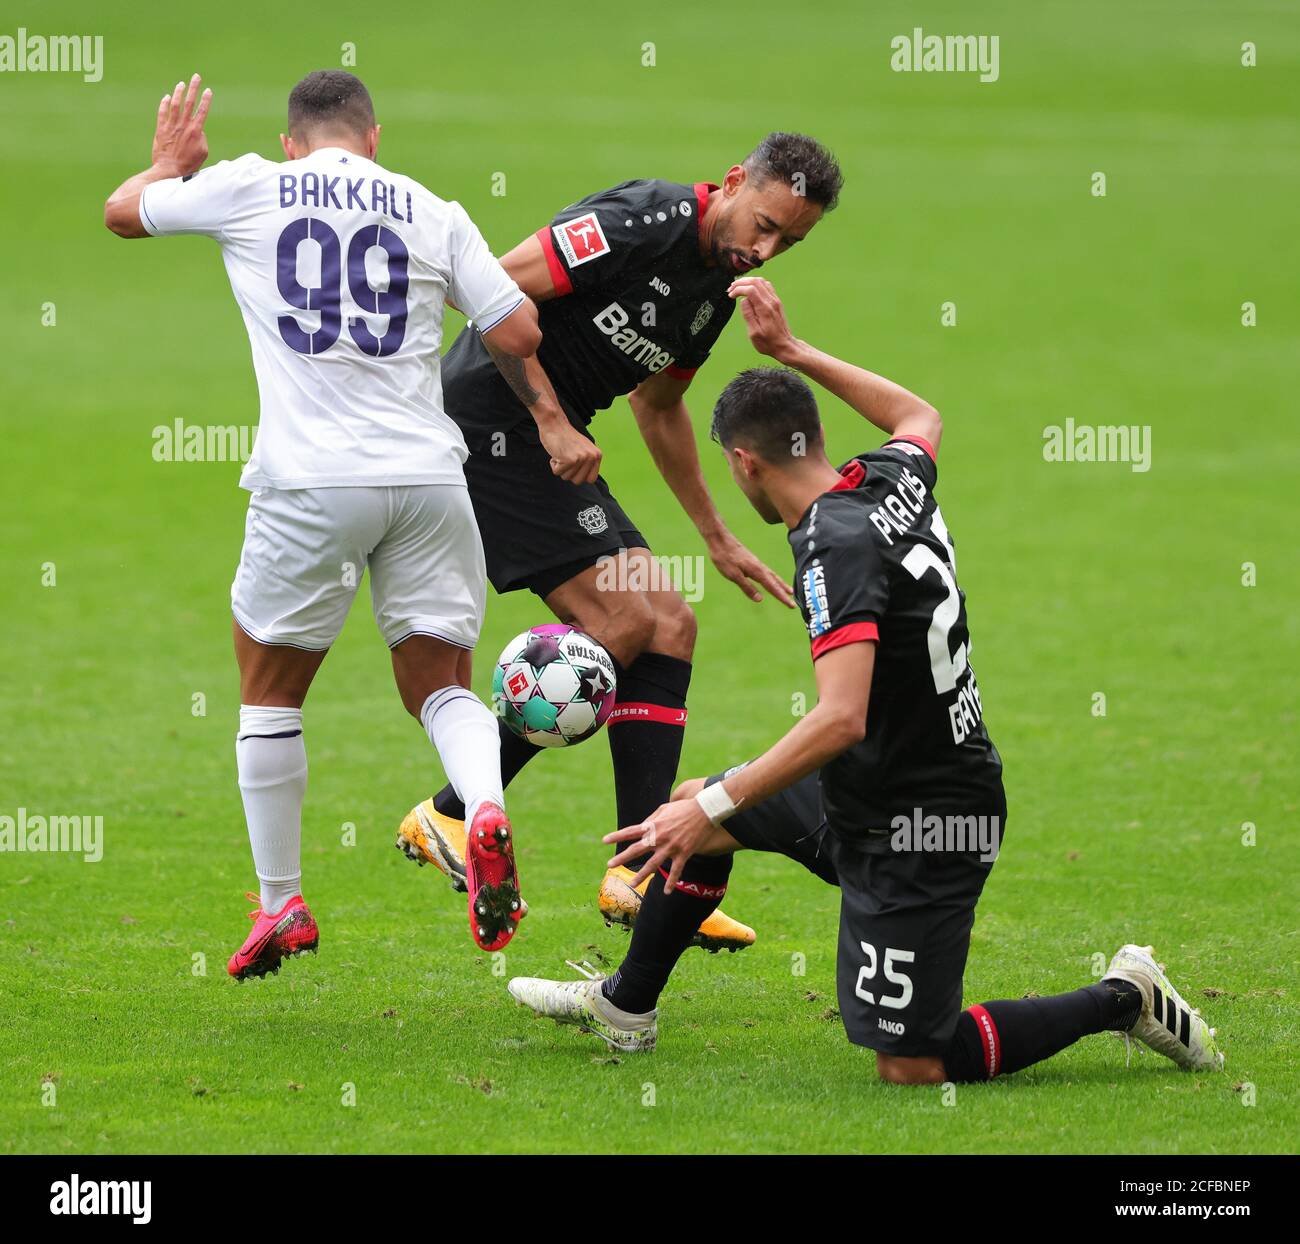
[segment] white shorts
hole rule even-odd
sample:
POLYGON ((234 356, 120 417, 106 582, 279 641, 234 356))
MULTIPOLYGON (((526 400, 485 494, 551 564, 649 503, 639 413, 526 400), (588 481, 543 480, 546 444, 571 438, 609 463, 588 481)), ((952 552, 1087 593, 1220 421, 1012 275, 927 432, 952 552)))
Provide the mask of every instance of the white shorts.
POLYGON ((340 634, 364 571, 369 568, 373 609, 381 633, 391 649, 412 634, 428 634, 469 650, 476 644, 486 603, 485 555, 466 486, 432 484, 383 487, 336 487, 284 490, 259 488, 250 498, 243 549, 231 592, 233 616, 244 631, 260 643, 324 651, 340 634))

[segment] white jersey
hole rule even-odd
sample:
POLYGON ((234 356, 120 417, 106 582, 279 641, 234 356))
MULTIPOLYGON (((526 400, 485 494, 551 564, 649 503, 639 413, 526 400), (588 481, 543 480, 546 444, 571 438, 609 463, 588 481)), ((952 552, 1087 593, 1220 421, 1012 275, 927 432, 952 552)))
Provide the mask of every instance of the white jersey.
POLYGON ((445 301, 450 300, 486 332, 519 306, 524 296, 494 257, 462 206, 439 198, 413 180, 341 148, 322 148, 300 160, 277 163, 252 154, 147 186, 139 201, 142 225, 152 235, 199 234, 217 239, 248 333, 260 392, 261 418, 254 449, 240 482, 247 489, 462 483, 466 448, 459 430, 443 409, 439 367, 445 301))

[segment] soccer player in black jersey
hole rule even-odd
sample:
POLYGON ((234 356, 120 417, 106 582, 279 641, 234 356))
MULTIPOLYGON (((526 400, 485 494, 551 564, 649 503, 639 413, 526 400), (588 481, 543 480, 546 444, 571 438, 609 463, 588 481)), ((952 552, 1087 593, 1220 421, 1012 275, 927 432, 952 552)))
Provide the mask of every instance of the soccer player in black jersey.
POLYGON ((841 890, 837 1002, 851 1041, 876 1051, 879 1074, 889 1082, 978 1081, 1027 1067, 1085 1036, 1107 1030, 1129 1032, 1182 1067, 1216 1069, 1222 1063, 1211 1028, 1188 1007, 1145 947, 1126 945, 1114 956, 1104 979, 1066 994, 992 1002, 962 1010, 962 980, 975 908, 995 856, 1006 817, 1000 758, 984 725, 981 699, 969 658, 965 597, 957 585, 953 542, 934 496, 942 422, 933 407, 890 381, 795 340, 772 285, 758 278, 738 279, 730 289, 742 306, 754 347, 794 370, 754 369, 738 376, 719 397, 712 423, 737 485, 767 522, 784 522, 796 564, 796 596, 812 648, 819 703, 760 758, 710 779, 685 782, 646 822, 605 837, 626 846, 612 864, 648 857, 637 878, 654 876, 660 869, 667 880, 653 885, 631 936, 629 955, 610 978, 561 982, 519 978, 510 982, 510 993, 535 1011, 585 1027, 621 1050, 652 1048, 657 1034, 657 998, 704 911, 722 900, 735 851, 742 848, 784 852, 841 890), (889 435, 883 448, 859 455, 838 471, 826 457, 815 396, 797 372, 804 372, 889 435), (662 888, 669 898, 651 908, 648 897, 662 888))
MULTIPOLYGON (((575 202, 503 258, 503 267, 538 305, 543 345, 525 362, 495 353, 471 324, 458 337, 441 364, 445 408, 462 430, 471 456, 464 467, 485 550, 488 574, 497 591, 532 590, 556 616, 601 641, 617 663, 617 703, 608 725, 619 826, 640 822, 670 795, 680 755, 696 628, 694 612, 653 563, 649 541, 600 478, 601 451, 586 428, 595 415, 625 394, 655 466, 700 533, 714 566, 756 602, 764 590, 788 606, 793 604, 787 584, 732 536, 716 509, 701 471, 685 393, 733 311, 730 282, 801 242, 837 200, 843 179, 832 155, 806 135, 772 133, 717 185, 648 180, 625 182, 575 202)), ((406 816, 396 843, 412 860, 434 863, 463 887, 464 807, 449 786, 406 816)), ((631 924, 642 901, 626 868, 607 873, 598 898, 605 918, 631 924)), ((754 931, 716 911, 695 940, 710 949, 737 949, 753 942, 754 931)), ((508 783, 539 750, 501 725, 502 777, 508 783)))

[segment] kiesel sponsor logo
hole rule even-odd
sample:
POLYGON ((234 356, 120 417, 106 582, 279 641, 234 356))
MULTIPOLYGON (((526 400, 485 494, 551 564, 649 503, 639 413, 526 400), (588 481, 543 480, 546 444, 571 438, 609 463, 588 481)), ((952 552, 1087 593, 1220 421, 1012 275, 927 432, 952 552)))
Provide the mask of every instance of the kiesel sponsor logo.
POLYGON ((811 638, 816 638, 830 629, 830 610, 826 591, 824 566, 817 560, 804 574, 803 582, 806 608, 808 613, 808 627, 811 638))

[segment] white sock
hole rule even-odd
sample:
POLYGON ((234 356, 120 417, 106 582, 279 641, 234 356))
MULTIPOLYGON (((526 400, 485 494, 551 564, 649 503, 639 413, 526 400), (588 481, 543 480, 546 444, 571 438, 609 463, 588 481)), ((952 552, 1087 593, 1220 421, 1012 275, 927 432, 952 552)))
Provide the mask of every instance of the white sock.
POLYGON ((449 686, 431 694, 422 707, 420 720, 438 753, 449 781, 465 808, 465 823, 470 825, 480 804, 488 801, 505 808, 500 766, 500 743, 496 718, 483 702, 469 690, 458 686, 449 686))
POLYGON ((302 730, 302 709, 241 705, 236 750, 238 774, 263 910, 272 916, 301 891, 301 812, 307 784, 307 762, 302 730))

